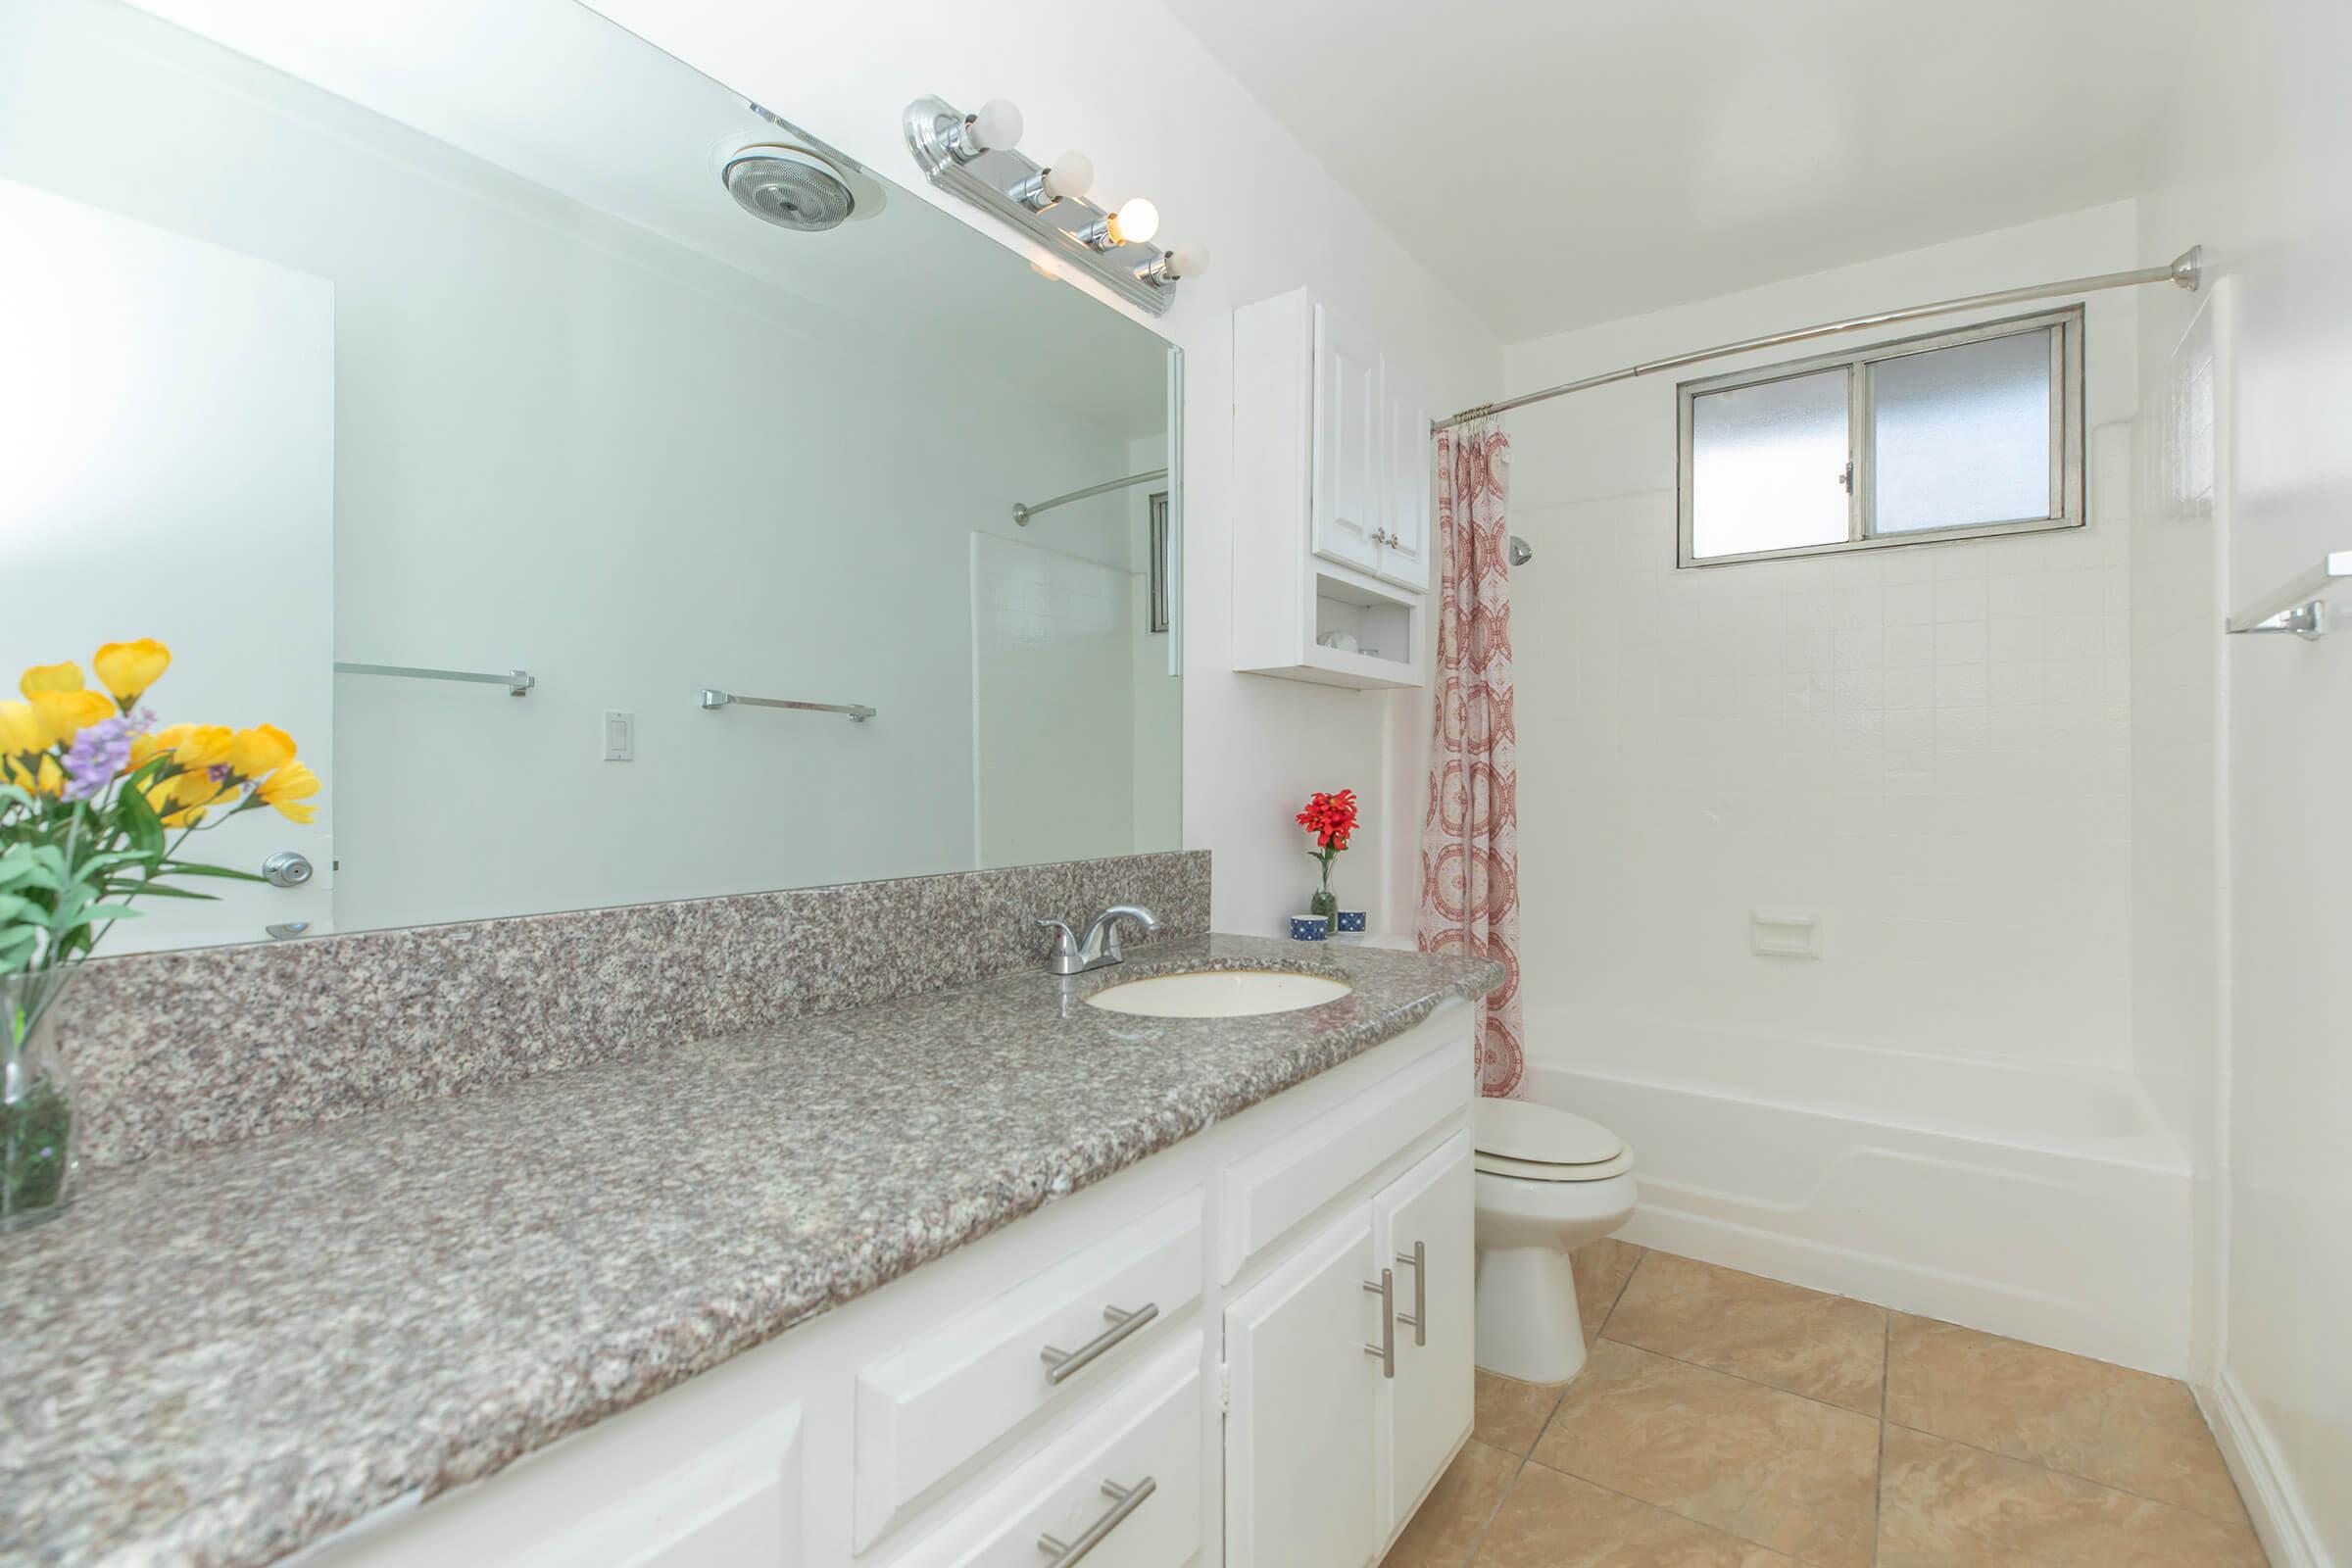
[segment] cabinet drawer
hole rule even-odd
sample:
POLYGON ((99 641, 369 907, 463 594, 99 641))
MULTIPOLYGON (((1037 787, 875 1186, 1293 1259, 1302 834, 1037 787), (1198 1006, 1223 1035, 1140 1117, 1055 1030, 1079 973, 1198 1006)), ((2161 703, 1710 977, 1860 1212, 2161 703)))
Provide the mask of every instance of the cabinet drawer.
POLYGON ((1341 1103, 1282 1139, 1231 1165, 1223 1175, 1220 1279, 1230 1283, 1250 1257, 1427 1133, 1467 1112, 1474 1090, 1469 1045, 1470 1010, 1459 1004, 1443 1008, 1421 1027, 1434 1031, 1432 1050, 1418 1060, 1341 1103))
POLYGON ((856 1548, 861 1552, 936 1487, 1069 1392, 1101 1386, 1167 1337, 1167 1323, 1200 1296, 1203 1268, 1203 1193, 1197 1188, 859 1371, 856 1393, 856 1548), (1057 1366, 1046 1359, 1049 1349, 1067 1357, 1057 1366))
POLYGON ((1200 1375, 1201 1336, 1195 1330, 1165 1354, 1131 1376, 1099 1412, 974 1502, 946 1519, 892 1568, 1039 1568, 1052 1558, 1041 1538, 1051 1536, 1066 1550, 1095 1528, 1102 1533, 1084 1558, 1088 1568, 1180 1568, 1196 1560, 1200 1550, 1202 1514, 1203 1386, 1200 1375))

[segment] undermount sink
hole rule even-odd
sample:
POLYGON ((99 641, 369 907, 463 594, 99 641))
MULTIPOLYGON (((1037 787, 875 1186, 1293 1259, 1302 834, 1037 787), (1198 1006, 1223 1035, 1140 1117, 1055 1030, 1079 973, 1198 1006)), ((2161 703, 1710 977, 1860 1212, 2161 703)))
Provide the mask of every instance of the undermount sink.
POLYGON ((1175 1018, 1237 1017, 1297 1010, 1334 1001, 1350 994, 1352 988, 1344 982, 1316 975, 1290 972, 1230 970, 1182 973, 1142 978, 1110 986, 1084 999, 1093 1006, 1119 1013, 1175 1018))

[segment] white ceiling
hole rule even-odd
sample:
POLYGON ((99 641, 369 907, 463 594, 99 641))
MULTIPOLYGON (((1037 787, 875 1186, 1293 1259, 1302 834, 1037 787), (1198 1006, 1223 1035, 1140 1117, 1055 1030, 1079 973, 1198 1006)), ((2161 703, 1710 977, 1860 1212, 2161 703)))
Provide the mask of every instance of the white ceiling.
POLYGON ((2201 0, 1165 0, 1171 10, 1392 231, 1509 343, 2136 195, 2159 111, 2185 58, 2201 0))

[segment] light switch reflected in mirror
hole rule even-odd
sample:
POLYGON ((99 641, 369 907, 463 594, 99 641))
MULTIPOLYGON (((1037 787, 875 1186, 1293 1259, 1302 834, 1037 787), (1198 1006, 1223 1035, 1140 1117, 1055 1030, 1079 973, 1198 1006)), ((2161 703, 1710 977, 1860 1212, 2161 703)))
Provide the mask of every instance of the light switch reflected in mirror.
POLYGON ((296 886, 237 885, 220 905, 171 906, 109 939, 112 952, 482 917, 1177 848, 1180 740, 1173 486, 1110 492, 1015 526, 1012 505, 1172 465, 1172 353, 1158 336, 901 189, 834 226, 803 232, 747 215, 724 183, 713 149, 765 141, 804 148, 811 200, 831 168, 854 196, 888 183, 569 0, 502 7, 498 50, 461 56, 345 15, 274 0, 240 9, 235 50, 113 0, 54 0, 0 11, 0 55, 18 65, 0 139, 0 282, 12 350, 0 363, 0 573, 19 583, 105 582, 104 594, 42 591, 11 611, 0 674, 129 636, 160 636, 180 656, 154 703, 169 718, 284 725, 328 784, 316 824, 232 823, 207 849, 241 866, 291 851, 316 869, 296 886), (752 706, 751 697, 866 710, 875 716, 752 706), (516 56, 567 61, 563 76, 512 69, 516 56), (170 179, 157 179, 156 124, 170 124, 170 179), (722 711, 699 705, 705 687, 738 695, 722 711), (337 676, 337 662, 412 673, 337 676), (608 713, 629 717, 620 757, 608 713))

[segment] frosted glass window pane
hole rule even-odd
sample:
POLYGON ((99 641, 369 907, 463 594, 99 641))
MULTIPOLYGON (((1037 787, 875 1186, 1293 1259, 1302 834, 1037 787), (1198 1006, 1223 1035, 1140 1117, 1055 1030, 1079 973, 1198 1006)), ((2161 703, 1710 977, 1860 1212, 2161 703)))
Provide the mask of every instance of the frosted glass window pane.
POLYGON ((2049 517, 2051 510, 2051 332, 2046 329, 1908 355, 1871 366, 1876 412, 1874 532, 1886 534, 2049 517))
POLYGON ((1848 536, 1848 494, 1840 479, 1848 462, 1848 369, 1839 368, 1699 395, 1692 398, 1692 553, 1698 559, 1845 541, 1848 536))

